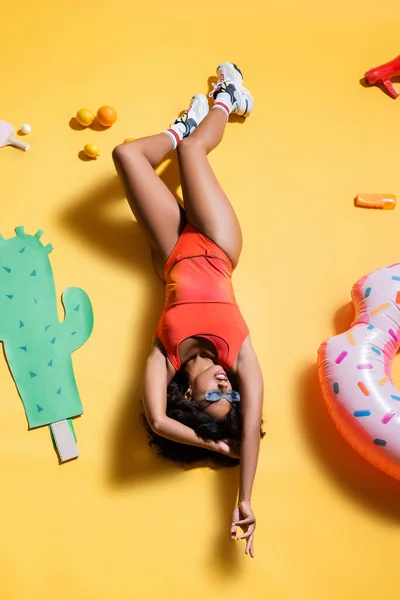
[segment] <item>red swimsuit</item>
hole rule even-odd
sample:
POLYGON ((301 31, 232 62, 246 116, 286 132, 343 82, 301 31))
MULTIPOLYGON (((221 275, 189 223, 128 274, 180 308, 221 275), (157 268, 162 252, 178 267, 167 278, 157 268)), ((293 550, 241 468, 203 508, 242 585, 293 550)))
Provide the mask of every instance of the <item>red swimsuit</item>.
POLYGON ((171 363, 176 371, 180 370, 179 344, 189 337, 204 337, 213 343, 217 351, 219 364, 227 370, 232 366, 249 331, 235 300, 231 279, 233 269, 230 260, 222 249, 192 226, 186 225, 165 266, 164 275, 166 283, 165 293, 166 297, 163 311, 156 330, 156 335, 161 342, 171 363))

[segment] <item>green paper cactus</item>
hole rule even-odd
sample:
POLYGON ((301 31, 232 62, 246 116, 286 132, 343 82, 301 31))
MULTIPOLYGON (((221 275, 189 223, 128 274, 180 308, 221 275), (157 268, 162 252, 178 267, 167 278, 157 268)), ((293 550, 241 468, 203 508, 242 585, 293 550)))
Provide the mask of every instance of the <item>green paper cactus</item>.
POLYGON ((86 293, 78 288, 67 288, 62 296, 66 319, 60 323, 58 318, 56 294, 52 271, 48 255, 53 249, 51 245, 43 246, 39 239, 43 233, 40 229, 34 236, 25 233, 23 226, 15 228, 16 236, 6 240, 0 235, 0 339, 3 343, 8 363, 23 403, 30 428, 46 425, 82 414, 83 410, 73 371, 71 353, 87 341, 93 329, 93 313, 91 303, 86 293))

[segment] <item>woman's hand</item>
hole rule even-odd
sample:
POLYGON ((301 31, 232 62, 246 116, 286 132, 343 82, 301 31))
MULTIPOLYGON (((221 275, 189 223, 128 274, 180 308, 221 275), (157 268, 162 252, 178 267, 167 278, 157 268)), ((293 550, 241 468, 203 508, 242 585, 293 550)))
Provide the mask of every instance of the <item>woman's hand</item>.
POLYGON ((238 540, 245 539, 247 540, 245 551, 246 554, 250 554, 251 557, 254 558, 254 551, 253 542, 256 523, 256 519, 249 501, 241 501, 235 508, 233 512, 231 531, 231 537, 238 540), (237 538, 237 527, 240 526, 244 533, 237 538))
POLYGON ((232 439, 225 439, 217 442, 217 452, 228 456, 236 459, 240 458, 240 441, 232 439))

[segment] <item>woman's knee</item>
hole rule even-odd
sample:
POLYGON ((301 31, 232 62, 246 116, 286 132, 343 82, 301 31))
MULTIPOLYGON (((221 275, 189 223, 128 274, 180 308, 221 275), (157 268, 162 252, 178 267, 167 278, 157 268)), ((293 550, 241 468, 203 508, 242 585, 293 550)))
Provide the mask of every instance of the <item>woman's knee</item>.
POLYGON ((190 135, 182 140, 178 145, 178 153, 180 154, 188 152, 205 151, 203 140, 199 137, 194 135, 190 135))
POLYGON ((114 148, 112 152, 112 156, 114 163, 123 163, 128 157, 131 161, 135 155, 140 155, 141 153, 140 147, 137 141, 133 141, 131 142, 121 143, 114 148))
POLYGON ((125 149, 126 144, 123 143, 118 145, 114 148, 112 152, 112 156, 114 163, 119 163, 123 161, 126 155, 126 147, 125 149))

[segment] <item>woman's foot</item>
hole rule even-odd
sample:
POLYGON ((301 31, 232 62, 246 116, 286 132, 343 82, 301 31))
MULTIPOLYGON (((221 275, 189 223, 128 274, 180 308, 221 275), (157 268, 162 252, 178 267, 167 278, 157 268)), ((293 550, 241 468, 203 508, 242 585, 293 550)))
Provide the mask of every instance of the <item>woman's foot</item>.
POLYGON ((240 70, 234 63, 228 62, 224 62, 219 65, 217 71, 219 78, 217 84, 213 84, 213 90, 208 95, 216 100, 212 108, 222 110, 229 119, 229 113, 234 113, 243 116, 247 116, 253 111, 254 101, 250 93, 242 84, 243 80, 243 76, 240 70))
POLYGON ((180 117, 175 120, 173 125, 167 130, 163 132, 171 138, 174 150, 181 140, 189 136, 197 127, 209 112, 209 107, 207 97, 201 94, 195 94, 191 100, 190 106, 184 111, 180 117))

